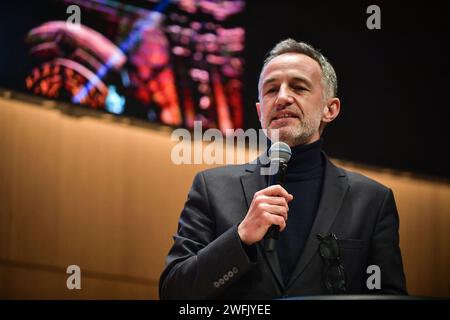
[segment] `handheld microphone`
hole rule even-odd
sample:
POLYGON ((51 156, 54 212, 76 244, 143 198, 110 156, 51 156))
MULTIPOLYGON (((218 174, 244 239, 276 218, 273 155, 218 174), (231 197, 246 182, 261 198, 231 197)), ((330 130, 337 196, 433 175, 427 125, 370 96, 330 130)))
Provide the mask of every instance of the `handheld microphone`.
MULTIPOLYGON (((275 165, 275 168, 278 168, 277 172, 269 176, 269 186, 279 184, 284 187, 285 177, 287 166, 287 164, 290 159, 292 154, 289 145, 283 142, 276 142, 270 147, 269 152, 270 165, 272 166, 275 165)), ((273 251, 276 245, 276 241, 279 237, 279 225, 272 225, 267 232, 265 236, 266 241, 265 244, 266 251, 273 251)))

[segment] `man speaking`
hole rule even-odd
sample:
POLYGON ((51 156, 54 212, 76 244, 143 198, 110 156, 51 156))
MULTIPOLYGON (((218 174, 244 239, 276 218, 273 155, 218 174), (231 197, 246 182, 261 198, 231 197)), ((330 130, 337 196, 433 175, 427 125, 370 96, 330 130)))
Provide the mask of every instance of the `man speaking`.
POLYGON ((332 164, 321 148, 321 135, 326 125, 337 117, 340 111, 340 101, 337 97, 337 79, 333 67, 321 53, 308 44, 288 39, 277 44, 270 52, 263 65, 258 85, 259 101, 256 105, 262 128, 267 130, 267 137, 274 142, 275 131, 279 141, 289 145, 290 153, 282 184, 268 184, 267 176, 261 174, 261 162, 210 169, 196 175, 180 218, 179 225, 160 280, 160 299, 267 299, 324 294, 356 294, 369 293, 406 294, 405 281, 399 243, 397 210, 392 190, 362 175, 347 171, 332 164), (376 288, 367 286, 367 267, 379 269, 380 280, 376 288))

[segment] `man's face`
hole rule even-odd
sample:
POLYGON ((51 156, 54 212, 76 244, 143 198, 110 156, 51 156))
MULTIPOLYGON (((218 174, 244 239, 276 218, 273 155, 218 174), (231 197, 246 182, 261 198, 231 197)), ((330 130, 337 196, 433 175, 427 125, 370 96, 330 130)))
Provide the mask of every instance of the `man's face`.
POLYGON ((259 91, 260 102, 256 104, 262 128, 267 130, 268 137, 273 141, 273 129, 278 129, 279 139, 292 147, 298 145, 314 142, 320 138, 319 128, 325 111, 326 103, 323 96, 322 72, 318 63, 308 56, 297 53, 286 53, 275 58, 268 63, 262 72, 259 91))

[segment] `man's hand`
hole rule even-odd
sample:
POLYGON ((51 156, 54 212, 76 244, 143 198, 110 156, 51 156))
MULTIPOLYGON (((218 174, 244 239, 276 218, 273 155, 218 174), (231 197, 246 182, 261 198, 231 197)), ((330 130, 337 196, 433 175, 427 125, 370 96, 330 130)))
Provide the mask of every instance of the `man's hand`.
POLYGON ((281 231, 285 230, 288 211, 288 202, 292 201, 293 196, 287 192, 284 188, 279 185, 272 185, 255 193, 252 202, 244 220, 238 225, 238 233, 242 242, 248 245, 254 244, 262 239, 271 225, 278 225, 281 231))

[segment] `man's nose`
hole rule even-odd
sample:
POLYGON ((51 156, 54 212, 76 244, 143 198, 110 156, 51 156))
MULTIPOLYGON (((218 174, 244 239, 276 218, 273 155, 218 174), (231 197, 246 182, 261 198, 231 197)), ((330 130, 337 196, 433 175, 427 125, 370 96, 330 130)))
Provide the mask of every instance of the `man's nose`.
POLYGON ((293 103, 293 98, 289 89, 286 85, 282 85, 279 89, 277 98, 275 103, 277 107, 284 107, 289 105, 293 103))

